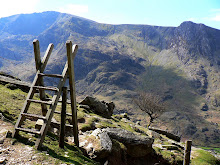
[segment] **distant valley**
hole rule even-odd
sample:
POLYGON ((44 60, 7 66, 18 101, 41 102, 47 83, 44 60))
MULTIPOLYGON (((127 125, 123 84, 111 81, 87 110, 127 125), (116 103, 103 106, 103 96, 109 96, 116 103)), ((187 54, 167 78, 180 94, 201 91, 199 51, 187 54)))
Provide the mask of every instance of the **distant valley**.
MULTIPOLYGON (((61 73, 66 60, 66 54, 65 41, 70 40, 75 44, 79 44, 79 49, 75 61, 75 68, 76 84, 78 100, 80 100, 87 95, 92 95, 101 100, 111 100, 116 103, 116 113, 127 112, 134 121, 141 121, 141 125, 146 125, 147 116, 133 104, 132 99, 137 95, 138 91, 143 91, 153 93, 160 96, 166 105, 167 111, 155 122, 153 126, 166 129, 182 137, 182 139, 193 139, 194 145, 220 147, 220 63, 220 30, 212 28, 202 24, 196 24, 192 22, 184 22, 177 27, 165 27, 145 25, 118 25, 102 24, 86 19, 67 14, 55 12, 42 12, 44 13, 22 14, 0 19, 0 71, 9 73, 25 81, 32 81, 35 74, 35 68, 32 42, 35 38, 40 41, 41 53, 42 57, 47 47, 51 42, 55 46, 46 70, 49 73, 61 73)), ((56 85, 55 80, 46 82, 49 85, 56 85)))

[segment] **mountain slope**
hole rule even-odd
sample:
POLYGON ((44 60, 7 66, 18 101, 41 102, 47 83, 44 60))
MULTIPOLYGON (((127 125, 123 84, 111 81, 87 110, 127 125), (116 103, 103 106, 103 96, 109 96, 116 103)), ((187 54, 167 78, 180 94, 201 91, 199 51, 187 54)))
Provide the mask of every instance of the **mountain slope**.
MULTIPOLYGON (((133 105, 132 98, 136 96, 136 92, 140 90, 160 95, 167 105, 168 112, 162 115, 155 125, 162 127, 182 136, 183 138, 190 138, 194 139, 195 144, 203 145, 220 146, 219 140, 220 108, 220 77, 219 73, 220 67, 220 30, 214 29, 201 24, 196 24, 192 22, 183 22, 179 27, 164 27, 144 25, 118 25, 100 24, 93 21, 66 14, 54 12, 46 12, 24 15, 19 15, 0 19, 0 48, 4 53, 0 54, 2 66, 1 70, 12 73, 23 80, 32 81, 35 71, 33 56, 32 40, 35 38, 39 39, 42 53, 42 57, 49 43, 54 43, 55 47, 46 71, 50 73, 60 73, 66 60, 65 49, 65 44, 66 40, 71 40, 80 46, 75 61, 76 86, 79 99, 86 95, 93 95, 101 99, 112 100, 116 103, 118 112, 127 112, 134 115, 134 121, 141 120, 142 124, 146 124, 146 114, 144 114, 133 105), (31 17, 35 21, 28 23, 31 17)), ((51 85, 57 83, 53 80, 46 82, 51 85)))

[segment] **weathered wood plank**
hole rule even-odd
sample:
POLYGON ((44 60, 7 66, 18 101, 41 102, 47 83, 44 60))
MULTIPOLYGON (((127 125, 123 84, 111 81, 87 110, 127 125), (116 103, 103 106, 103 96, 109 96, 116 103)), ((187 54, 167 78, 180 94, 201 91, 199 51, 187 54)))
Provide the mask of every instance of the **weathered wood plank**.
POLYGON ((56 78, 63 78, 62 75, 56 74, 46 74, 40 73, 39 76, 53 77, 56 78))
POLYGON ((42 60, 42 64, 40 69, 41 73, 45 70, 47 63, 51 54, 54 47, 54 46, 52 43, 50 44, 49 45, 42 60))
POLYGON ((38 134, 39 136, 40 132, 32 129, 22 128, 14 128, 17 130, 29 133, 38 134))
MULTIPOLYGON (((56 111, 53 113, 60 114, 62 113, 60 111, 56 111)), ((66 113, 67 116, 72 116, 72 114, 70 113, 66 113)))
POLYGON ((36 119, 41 119, 45 120, 47 118, 44 116, 34 114, 24 113, 23 113, 20 115, 27 117, 27 118, 36 119))
MULTIPOLYGON (((18 117, 17 121, 15 125, 15 128, 16 128, 20 127, 23 122, 25 118, 25 117, 21 115, 21 114, 26 113, 27 113, 28 109, 30 105, 30 102, 28 102, 28 99, 32 99, 34 95, 34 91, 33 86, 35 86, 38 80, 38 74, 36 74, 36 75, 33 81, 27 96, 25 102, 21 111, 21 112, 18 117)), ((17 128, 17 130, 15 129, 13 133, 12 136, 12 137, 16 137, 18 135, 19 131, 17 128)), ((40 72, 39 69, 37 73, 39 73, 40 72)))
POLYGON ((31 99, 27 99, 28 102, 39 103, 40 104, 51 105, 53 103, 51 101, 47 101, 37 100, 31 99))
POLYGON ((40 70, 41 64, 40 49, 39 42, 36 38, 33 42, 34 51, 35 57, 35 62, 36 70, 40 70))
POLYGON ((184 155, 184 163, 182 164, 186 165, 189 165, 190 164, 190 160, 191 148, 192 142, 193 141, 189 140, 187 141, 186 142, 186 143, 184 155))
POLYGON ((58 91, 59 89, 55 87, 51 87, 37 86, 32 87, 35 89, 41 89, 54 91, 58 91))
POLYGON ((68 64, 66 62, 66 64, 63 70, 62 75, 63 77, 64 78, 60 79, 60 81, 57 88, 59 89, 59 91, 53 96, 52 100, 52 104, 48 110, 48 113, 46 114, 46 118, 48 122, 43 124, 41 128, 40 133, 41 133, 40 138, 38 138, 35 144, 35 147, 36 145, 37 149, 40 149, 44 140, 45 137, 50 124, 56 107, 60 97, 62 90, 60 90, 64 85, 67 77, 68 64))
POLYGON ((61 117, 61 121, 60 130, 59 145, 60 148, 64 148, 64 144, 65 132, 66 116, 66 108, 67 102, 66 104, 67 98, 67 87, 63 87, 62 89, 63 93, 62 98, 62 102, 61 117))
MULTIPOLYGON (((40 50, 39 41, 35 39, 33 42, 34 51, 35 57, 36 71, 38 72, 39 70, 41 74, 44 71, 40 68, 42 68, 42 64, 40 54, 40 50)), ((46 99, 46 95, 44 90, 40 89, 42 90, 39 90, 40 99, 42 100, 46 99)), ((42 111, 42 115, 45 116, 46 116, 47 110, 47 106, 45 104, 41 104, 42 111)), ((42 77, 38 77, 37 85, 38 84, 40 86, 44 86, 43 78, 42 77)), ((45 63, 44 64, 45 66, 45 63)))
POLYGON ((74 69, 74 65, 73 61, 78 49, 78 46, 76 45, 72 46, 72 42, 71 41, 67 41, 66 44, 68 64, 68 72, 69 78, 70 94, 71 106, 72 112, 73 130, 74 137, 74 141, 77 146, 79 146, 78 130, 77 115, 76 95, 74 94, 76 93, 75 86, 75 80, 74 69), (72 50, 73 48, 73 52, 72 50))

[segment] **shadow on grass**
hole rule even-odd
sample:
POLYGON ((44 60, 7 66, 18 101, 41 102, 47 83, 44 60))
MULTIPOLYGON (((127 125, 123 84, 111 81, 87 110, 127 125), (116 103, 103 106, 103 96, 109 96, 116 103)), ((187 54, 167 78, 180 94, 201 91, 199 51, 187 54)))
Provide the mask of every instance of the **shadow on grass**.
MULTIPOLYGON (((47 137, 46 135, 42 148, 38 151, 42 152, 46 151, 50 156, 57 159, 62 161, 66 163, 69 163, 77 165, 86 164, 99 164, 83 155, 83 152, 77 147, 73 145, 71 145, 67 143, 64 144, 64 149, 60 148, 59 147, 59 143, 58 136, 57 136, 50 132, 48 132, 47 137)), ((18 136, 15 141, 15 142, 19 142, 24 144, 26 145, 33 146, 35 145, 34 140, 36 140, 36 137, 31 138, 25 137, 28 134, 21 134, 23 135, 18 135, 18 136)))

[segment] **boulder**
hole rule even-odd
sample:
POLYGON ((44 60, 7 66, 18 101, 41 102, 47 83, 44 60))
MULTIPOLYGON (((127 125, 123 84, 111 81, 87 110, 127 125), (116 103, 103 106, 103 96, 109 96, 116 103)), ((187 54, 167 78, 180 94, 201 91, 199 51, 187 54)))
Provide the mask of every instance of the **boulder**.
POLYGON ((180 142, 181 138, 181 137, 170 132, 163 130, 157 128, 149 127, 149 130, 151 130, 160 134, 164 135, 169 138, 178 142, 180 142))
POLYGON ((151 138, 146 136, 136 135, 133 133, 123 129, 117 128, 108 128, 104 129, 106 130, 110 138, 114 139, 122 143, 126 146, 127 150, 127 153, 132 157, 139 157, 146 156, 146 155, 151 153, 152 151, 152 145, 154 140, 151 138))
POLYGON ((93 112, 106 118, 111 118, 111 117, 113 113, 114 107, 115 109, 115 104, 113 102, 107 103, 103 101, 102 102, 98 100, 95 98, 88 96, 79 104, 88 105, 93 112))
POLYGON ((0 157, 0 164, 6 164, 6 159, 7 161, 6 157, 0 157))
MULTIPOLYGON (((83 134, 79 136, 79 142, 80 140, 79 146, 83 148, 88 156, 92 159, 101 160, 108 159, 109 156, 114 155, 113 150, 115 146, 112 145, 117 141, 126 147, 124 149, 129 156, 130 157, 142 157, 152 153, 153 149, 152 150, 153 139, 146 136, 144 136, 136 135, 131 132, 122 129, 116 128, 106 128, 102 129, 98 128, 97 129, 92 132, 92 133, 88 131, 83 134)), ((121 150, 121 148, 117 146, 117 150, 121 150)))
POLYGON ((112 147, 112 142, 106 131, 102 129, 99 128, 95 130, 90 134, 86 133, 82 135, 79 136, 79 146, 83 148, 85 148, 84 149, 89 157, 92 159, 100 160, 101 159, 105 158, 111 153, 112 147))

